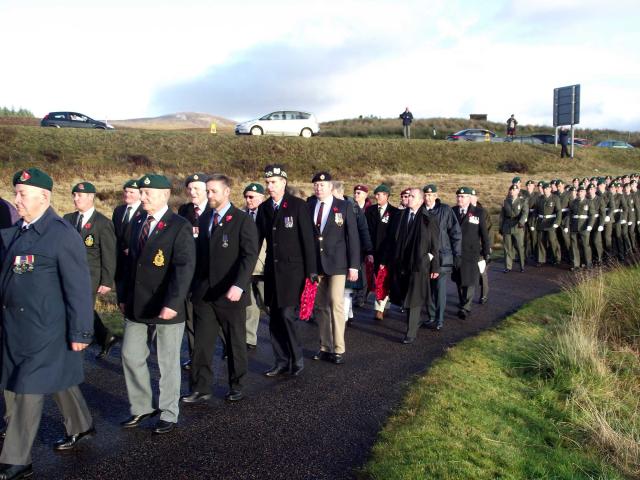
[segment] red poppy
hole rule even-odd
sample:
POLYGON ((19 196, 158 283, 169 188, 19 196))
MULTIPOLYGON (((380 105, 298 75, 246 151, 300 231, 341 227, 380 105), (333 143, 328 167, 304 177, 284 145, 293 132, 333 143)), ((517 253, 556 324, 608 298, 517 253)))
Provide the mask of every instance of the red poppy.
POLYGON ((225 221, 228 222, 232 220, 232 215, 228 215, 225 217, 225 221))
POLYGON ((339 211, 338 207, 333 206, 335 207, 333 207, 333 212, 338 213, 336 212, 340 212, 339 211))
POLYGON ((162 221, 160 221, 156 226, 157 229, 160 230, 164 229, 164 228, 166 224, 162 221))
POLYGON ((90 224, 92 223, 87 222, 84 227, 86 229, 90 229, 92 225, 90 224))
POLYGON ((286 201, 282 203, 282 208, 287 208, 287 206, 288 206, 286 201))

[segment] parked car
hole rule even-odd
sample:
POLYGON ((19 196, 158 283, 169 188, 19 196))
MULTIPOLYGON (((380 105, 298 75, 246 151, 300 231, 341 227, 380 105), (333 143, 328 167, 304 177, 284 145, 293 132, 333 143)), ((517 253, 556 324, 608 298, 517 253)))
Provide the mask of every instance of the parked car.
POLYGON ((261 118, 240 123, 236 125, 235 130, 236 135, 248 134, 249 135, 287 135, 300 136, 308 138, 319 133, 319 125, 314 115, 308 112, 294 111, 276 111, 263 116, 261 118))
POLYGON ((511 137, 506 137, 503 142, 515 143, 540 145, 544 143, 543 141, 536 137, 530 136, 515 136, 511 137))
POLYGON ((555 144, 555 135, 553 134, 533 134, 530 136, 538 139, 542 141, 542 143, 549 144, 555 144))
POLYGON ((445 138, 450 141, 487 141, 487 134, 489 137, 489 141, 493 142, 497 141, 501 141, 505 140, 499 137, 498 137, 496 133, 492 131, 484 129, 465 129, 449 135, 445 138))
POLYGON ((75 128, 110 129, 114 129, 114 127, 106 122, 95 120, 85 115, 75 112, 49 112, 41 121, 41 126, 46 127, 53 127, 60 128, 64 127, 75 128))
POLYGON ((601 147, 612 148, 629 149, 633 149, 634 147, 628 143, 622 141, 614 140, 606 140, 598 143, 596 146, 601 147))

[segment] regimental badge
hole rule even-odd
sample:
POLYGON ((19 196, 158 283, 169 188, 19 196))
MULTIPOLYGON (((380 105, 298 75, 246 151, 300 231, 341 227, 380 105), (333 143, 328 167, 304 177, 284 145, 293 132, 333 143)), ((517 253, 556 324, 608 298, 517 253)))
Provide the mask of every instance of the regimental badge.
POLYGON ((340 227, 344 224, 344 220, 342 214, 343 213, 338 212, 336 213, 335 214, 335 222, 338 227, 340 227))
POLYGON ((87 247, 91 247, 94 245, 95 241, 94 236, 91 234, 86 237, 85 236, 84 242, 87 247))
POLYGON ((147 177, 146 177, 143 182, 145 185, 149 185, 151 182, 151 180, 147 177))
POLYGON ((293 217, 284 217, 284 224, 285 228, 293 228, 294 222, 294 221, 293 217))
POLYGON ((389 216, 386 212, 381 219, 381 222, 387 224, 389 221, 389 216))
POLYGON ((20 177, 20 181, 24 182, 25 181, 29 180, 31 177, 31 176, 27 170, 23 171, 21 176, 20 177))
POLYGON ((199 227, 193 227, 193 236, 194 238, 198 238, 199 234, 199 227))
POLYGON ((17 274, 22 274, 28 272, 30 272, 34 270, 35 259, 35 255, 20 255, 15 257, 14 261, 13 272, 17 274))
POLYGON ((222 239, 222 246, 223 248, 227 248, 229 245, 228 236, 227 234, 223 234, 222 239))
POLYGON ((165 260, 162 249, 159 249, 155 256, 154 255, 153 264, 158 267, 163 267, 165 264, 165 260))

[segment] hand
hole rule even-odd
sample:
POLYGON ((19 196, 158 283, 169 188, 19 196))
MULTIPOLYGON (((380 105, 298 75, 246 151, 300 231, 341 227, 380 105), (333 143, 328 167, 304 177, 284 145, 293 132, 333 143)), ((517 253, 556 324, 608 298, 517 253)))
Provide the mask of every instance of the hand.
POLYGON ((591 232, 593 228, 592 226, 587 226, 586 230, 589 232, 591 232))
POLYGON ((459 256, 455 256, 453 260, 453 265, 455 269, 459 269, 461 265, 461 257, 459 256))
POLYGON ((121 312, 122 313, 124 314, 125 312, 125 303, 119 303, 118 305, 121 312))
POLYGON ((484 257, 485 261, 486 261, 487 265, 491 262, 491 258, 490 255, 488 255, 484 257))
POLYGON ((123 252, 125 256, 128 256, 129 251, 128 247, 127 249, 124 249, 123 252))
POLYGON ((242 295, 243 291, 242 289, 234 285, 234 286, 230 287, 226 295, 226 297, 229 301, 234 302, 235 302, 239 301, 242 295))
POLYGON ((430 274, 430 278, 433 279, 437 279, 439 277, 439 273, 438 272, 434 272, 430 274))
POLYGON ((97 293, 101 295, 103 295, 108 293, 111 291, 111 287, 106 286, 104 285, 100 285, 97 290, 97 293))
POLYGON ((347 280, 351 282, 356 282, 358 279, 358 270, 356 269, 352 269, 350 268, 347 275, 347 280))
POLYGON ((158 317, 159 318, 163 320, 170 320, 174 319, 177 315, 177 311, 173 310, 168 307, 163 307, 158 317))
POLYGON ((621 224, 623 225, 627 223, 627 221, 625 220, 621 220, 620 223, 621 224))
POLYGON ((604 231, 604 227, 602 226, 598 226, 597 230, 599 231, 597 232, 600 232, 604 231))
POLYGON ((368 255, 365 257, 365 261, 369 263, 374 263, 374 259, 373 255, 368 255))
POLYGON ((310 275, 309 273, 308 279, 313 283, 319 283, 320 279, 317 273, 311 273, 310 275))
POLYGON ((535 227, 531 226, 533 227, 530 227, 531 232, 532 231, 535 231, 535 227))
POLYGON ((563 229, 564 233, 568 233, 569 231, 570 230, 566 227, 563 229))
POLYGON ((606 215, 608 216, 605 216, 605 222, 610 222, 610 216, 606 215))
POLYGON ((71 347, 73 351, 78 352, 79 352, 83 350, 88 347, 89 344, 76 342, 71 342, 71 347))
POLYGON ((557 224, 553 224, 553 229, 557 229, 558 227, 558 225, 557 224))

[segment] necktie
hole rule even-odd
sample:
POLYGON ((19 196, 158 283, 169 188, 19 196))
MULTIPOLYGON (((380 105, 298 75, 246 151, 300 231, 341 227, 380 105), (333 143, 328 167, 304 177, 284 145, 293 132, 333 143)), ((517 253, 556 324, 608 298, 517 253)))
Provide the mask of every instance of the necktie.
POLYGON ((411 212, 409 218, 408 223, 409 227, 413 222, 415 217, 415 213, 411 212))
POLYGON ((321 230, 322 220, 323 212, 324 202, 320 202, 320 206, 319 207, 317 216, 316 221, 316 227, 319 229, 317 230, 321 230))
POLYGON ((274 212, 277 212, 279 208, 279 205, 275 202, 273 202, 273 206, 274 212))
POLYGON ((83 220, 83 215, 81 214, 80 213, 77 220, 76 229, 79 232, 77 233, 81 233, 83 220))
POLYGON ((201 210, 199 206, 196 205, 194 209, 195 213, 196 220, 198 219, 201 214, 201 210))
POLYGON ((249 212, 253 221, 255 222, 256 220, 256 211, 254 210, 250 210, 250 212, 249 212))
POLYGON ((138 246, 138 252, 141 253, 148 239, 150 230, 150 225, 155 220, 153 216, 149 215, 144 223, 140 234, 138 246))
POLYGON ((381 206, 378 207, 379 213, 380 218, 382 218, 383 212, 383 207, 381 206))
POLYGON ((132 208, 131 206, 127 206, 126 209, 123 219, 122 223, 124 224, 128 224, 129 222, 130 213, 132 208))
POLYGON ((220 216, 217 212, 214 214, 213 221, 214 226, 218 226, 220 218, 220 216))

